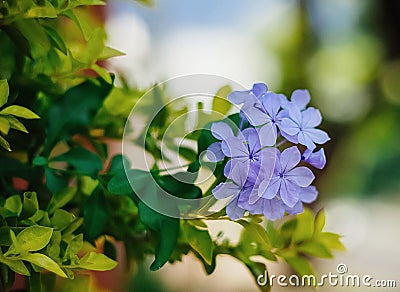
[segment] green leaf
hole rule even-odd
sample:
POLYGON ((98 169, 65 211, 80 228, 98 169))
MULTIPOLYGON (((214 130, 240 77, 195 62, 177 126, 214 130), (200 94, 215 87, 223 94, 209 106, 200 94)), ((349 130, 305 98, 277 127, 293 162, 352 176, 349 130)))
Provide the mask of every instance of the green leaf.
POLYGON ((315 219, 314 235, 317 235, 322 232, 323 228, 325 225, 325 212, 322 208, 322 210, 320 210, 315 219))
POLYGON ((303 257, 299 256, 291 256, 293 257, 289 257, 285 258, 286 262, 292 267, 299 276, 310 275, 314 275, 314 272, 312 267, 309 261, 303 257))
POLYGON ((112 158, 110 166, 108 170, 108 174, 111 175, 112 175, 122 172, 120 171, 124 171, 124 165, 126 169, 129 169, 130 167, 130 163, 128 159, 124 156, 120 154, 118 155, 116 155, 112 158))
POLYGON ((55 210, 61 208, 67 204, 75 195, 77 191, 77 187, 69 187, 64 189, 63 189, 53 194, 47 208, 48 213, 50 214, 54 213, 55 210))
POLYGON ((30 226, 21 231, 17 236, 17 240, 19 247, 20 251, 37 251, 43 249, 49 242, 53 233, 53 229, 48 227, 40 226, 30 226))
POLYGON ((72 264, 77 263, 79 262, 79 258, 77 256, 78 253, 81 249, 83 245, 83 234, 79 234, 79 235, 74 236, 69 243, 66 250, 63 258, 63 262, 67 260, 70 260, 72 264))
POLYGON ((0 111, 0 115, 11 115, 27 119, 39 119, 40 117, 30 110, 24 107, 17 105, 12 105, 8 107, 7 107, 0 111))
POLYGON ((9 123, 11 128, 25 133, 29 133, 28 132, 26 128, 19 120, 14 117, 10 115, 4 117, 9 121, 9 123))
POLYGON ((75 173, 82 175, 87 175, 93 178, 97 177, 98 173, 102 170, 103 166, 102 161, 98 155, 93 152, 86 149, 80 146, 73 146, 69 151, 65 153, 55 157, 50 160, 51 162, 56 161, 64 161, 68 163, 73 168, 75 173))
POLYGON ((2 263, 8 266, 10 269, 19 274, 27 276, 30 276, 29 270, 27 269, 25 265, 21 260, 11 259, 5 257, 0 248, 0 263, 2 263))
POLYGON ((1 107, 6 104, 8 99, 9 93, 9 88, 8 83, 6 79, 2 80, 0 80, 0 107, 1 107))
POLYGON ((36 265, 56 274, 62 277, 67 278, 67 276, 61 269, 58 265, 57 263, 47 256, 44 255, 39 253, 24 253, 26 254, 21 254, 20 258, 23 260, 30 262, 36 265))
POLYGON ((68 52, 67 48, 63 40, 56 30, 49 26, 44 26, 46 32, 50 38, 51 41, 54 46, 59 50, 66 56, 67 56, 68 52))
POLYGON ((18 216, 19 216, 22 211, 22 204, 21 199, 19 195, 13 195, 15 196, 8 197, 5 202, 4 207, 18 216))
POLYGON ((226 115, 229 110, 231 109, 232 105, 227 99, 228 94, 232 91, 232 88, 228 85, 226 85, 219 89, 215 96, 214 97, 212 107, 213 111, 219 112, 220 113, 224 115, 226 115))
POLYGON ((333 258, 333 256, 329 249, 323 244, 318 242, 312 241, 301 244, 300 246, 296 247, 298 251, 306 254, 312 256, 323 258, 333 258))
POLYGON ((108 212, 108 207, 105 200, 104 194, 99 186, 96 189, 88 199, 85 204, 83 212, 84 214, 84 221, 85 235, 90 241, 94 241, 102 232, 104 229, 109 217, 108 212))
POLYGON ((113 57, 123 56, 126 55, 126 54, 120 51, 110 47, 106 46, 105 46, 102 52, 98 58, 98 60, 106 60, 113 57))
POLYGON ((346 249, 342 243, 341 244, 340 237, 342 237, 338 234, 333 233, 329 232, 323 232, 319 234, 318 240, 327 246, 328 248, 337 250, 341 251, 345 251, 346 249))
POLYGON ((33 162, 32 160, 33 165, 38 166, 44 166, 48 164, 48 162, 46 158, 42 156, 36 156, 33 160, 33 162))
POLYGON ((35 192, 25 192, 23 196, 23 207, 21 215, 21 219, 28 218, 34 215, 39 209, 38 203, 37 196, 35 192))
POLYGON ((264 257, 269 260, 273 261, 277 260, 275 256, 271 251, 272 247, 266 230, 256 221, 254 219, 250 222, 243 220, 239 220, 235 222, 241 224, 244 228, 241 235, 239 244, 238 245, 238 250, 239 248, 248 259, 252 256, 259 255, 264 257))
POLYGON ((118 263, 115 261, 109 258, 103 254, 92 252, 90 252, 80 259, 79 267, 84 269, 98 271, 105 271, 114 269, 117 265, 118 263))
POLYGON ((61 241, 61 232, 57 230, 54 230, 52 236, 50 240, 50 242, 47 246, 46 251, 48 256, 54 260, 58 259, 59 258, 61 247, 60 249, 61 241))
POLYGON ((85 82, 68 90, 62 98, 53 104, 49 111, 48 116, 47 141, 46 142, 44 151, 44 155, 48 156, 51 150, 57 142, 61 139, 76 133, 81 133, 83 129, 87 129, 87 125, 90 124, 91 120, 95 115, 112 88, 112 85, 100 79, 96 79, 97 83, 90 81, 85 82))
POLYGON ((126 173, 122 168, 120 171, 116 172, 115 176, 110 180, 107 186, 109 192, 116 194, 125 195, 133 192, 132 188, 128 180, 128 176, 133 185, 135 185, 135 190, 139 191, 143 191, 150 186, 154 186, 154 180, 151 173, 145 171, 134 169, 127 170, 126 173))
POLYGON ((10 127, 10 123, 7 119, 6 117, 2 116, 0 116, 0 134, 8 135, 7 134, 9 133, 10 127))
POLYGON ((10 145, 0 134, 0 146, 7 150, 7 151, 11 151, 10 145))
POLYGON ((70 225, 75 219, 75 215, 66 211, 62 209, 56 209, 53 216, 51 219, 51 225, 55 228, 60 231, 62 231, 70 225))
POLYGON ((150 269, 154 271, 159 269, 167 262, 171 255, 174 249, 176 244, 179 231, 179 227, 180 223, 179 219, 175 218, 168 217, 157 212, 150 208, 145 204, 141 200, 138 205, 139 215, 141 222, 147 226, 158 234, 158 242, 155 253, 155 261, 151 264, 150 269))
POLYGON ((186 240, 195 251, 197 251, 208 265, 211 265, 212 261, 214 245, 208 230, 201 230, 190 224, 185 220, 182 225, 182 231, 184 236, 186 240))
POLYGON ((95 63, 95 64, 92 65, 91 69, 95 71, 100 77, 104 79, 107 83, 112 84, 113 81, 110 75, 110 74, 105 68, 101 67, 95 63))
POLYGON ((295 231, 294 230, 292 241, 295 243, 308 240, 312 238, 314 231, 314 216, 311 210, 309 209, 305 209, 303 213, 298 215, 297 216, 297 223, 295 231))

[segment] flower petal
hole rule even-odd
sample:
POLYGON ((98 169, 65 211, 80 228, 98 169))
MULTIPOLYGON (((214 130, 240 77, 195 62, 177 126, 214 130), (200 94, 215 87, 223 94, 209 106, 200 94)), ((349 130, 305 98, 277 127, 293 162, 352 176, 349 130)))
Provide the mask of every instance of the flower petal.
POLYGON ((315 186, 307 186, 309 187, 301 188, 299 196, 301 201, 307 203, 311 203, 315 201, 318 195, 318 191, 315 186))
POLYGON ((299 214, 303 212, 304 210, 303 203, 299 200, 295 205, 294 207, 290 208, 286 208, 287 213, 291 215, 299 214))
POLYGON ((262 125, 266 123, 270 122, 270 118, 264 110, 260 102, 257 101, 257 102, 245 104, 242 108, 241 111, 245 116, 251 125, 256 126, 262 125))
POLYGON ((279 190, 279 194, 284 204, 291 208, 299 201, 299 195, 300 189, 297 185, 293 183, 288 180, 283 179, 279 190))
POLYGON ((320 125, 322 121, 322 116, 319 110, 318 110, 314 108, 309 108, 307 109, 301 113, 302 115, 302 127, 305 128, 312 128, 316 127, 320 125))
POLYGON ((248 128, 242 131, 244 138, 247 142, 248 147, 249 149, 249 153, 255 154, 254 153, 258 151, 259 151, 261 147, 260 138, 258 133, 256 129, 252 128, 248 128))
POLYGON ((226 157, 225 156, 223 152, 222 153, 221 142, 215 142, 208 147, 206 154, 207 158, 212 162, 217 162, 222 160, 226 157))
POLYGON ((285 174, 285 179, 301 187, 306 187, 310 185, 315 178, 314 174, 312 172, 309 168, 302 166, 301 167, 297 167, 291 170, 285 174))
POLYGON ((259 129, 258 134, 261 145, 262 146, 271 146, 275 145, 277 136, 276 130, 276 126, 271 124, 272 123, 267 123, 259 129))
POLYGON ((305 135, 309 136, 311 140, 318 144, 323 144, 330 140, 330 138, 326 132, 322 130, 318 129, 311 128, 307 128, 302 131, 306 134, 305 135))
POLYGON ((211 125, 211 129, 212 135, 216 138, 220 140, 224 140, 231 137, 234 137, 233 131, 229 125, 223 122, 216 122, 211 125))
POLYGON ((263 94, 267 92, 268 88, 266 84, 262 83, 255 83, 251 91, 257 98, 261 97, 263 94))
POLYGON ((227 214, 231 220, 236 220, 244 216, 245 210, 239 207, 238 204, 238 197, 235 197, 227 204, 226 209, 227 214))
POLYGON ((266 199, 271 199, 275 197, 278 193, 281 186, 281 178, 277 176, 273 176, 270 180, 265 180, 260 183, 258 190, 258 196, 262 197, 266 199))
POLYGON ((289 118, 283 118, 278 125, 281 131, 284 132, 290 136, 293 136, 298 134, 300 130, 300 129, 299 125, 289 118))
POLYGON ((310 135, 306 134, 304 130, 302 131, 300 131, 298 135, 298 142, 303 145, 307 147, 308 149, 313 150, 317 147, 316 146, 313 140, 310 135))
POLYGON ((267 94, 262 97, 261 101, 264 108, 267 114, 273 119, 275 119, 278 113, 281 106, 281 102, 282 98, 279 96, 283 94, 277 94, 272 92, 268 92, 267 94))
POLYGON ((307 149, 306 149, 302 156, 302 159, 306 162, 315 167, 319 169, 323 169, 325 167, 326 163, 326 158, 323 147, 320 150, 314 153, 311 150, 307 149))
POLYGON ((282 202, 276 199, 271 199, 273 200, 264 200, 263 213, 265 217, 271 220, 276 220, 282 218, 284 214, 285 210, 284 206, 283 206, 282 202))
POLYGON ((228 100, 234 104, 241 104, 249 101, 256 98, 255 97, 251 92, 252 91, 232 91, 228 96, 228 100))
POLYGON ((212 191, 212 193, 216 199, 223 199, 231 196, 235 196, 238 195, 241 189, 240 187, 235 184, 231 182, 224 182, 226 183, 221 183, 215 187, 212 191))
POLYGON ((245 140, 237 137, 230 137, 226 139, 221 143, 221 148, 225 156, 232 157, 248 157, 249 153, 248 154, 248 149, 245 140))
POLYGON ((281 154, 280 160, 282 171, 282 172, 286 173, 292 169, 300 162, 301 158, 300 152, 296 146, 292 146, 292 147, 285 149, 281 154))
POLYGON ((292 103, 293 103, 301 110, 305 109, 306 105, 309 103, 311 98, 308 90, 303 90, 299 89, 297 90, 296 90, 292 93, 291 98, 292 103))

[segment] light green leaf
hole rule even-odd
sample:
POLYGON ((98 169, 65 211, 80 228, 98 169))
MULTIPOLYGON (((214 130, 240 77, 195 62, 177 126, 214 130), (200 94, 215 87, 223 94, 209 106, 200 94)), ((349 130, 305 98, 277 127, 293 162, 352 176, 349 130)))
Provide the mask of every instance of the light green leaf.
POLYGON ((40 226, 31 226, 26 228, 17 235, 17 239, 20 251, 37 251, 45 247, 49 242, 53 233, 53 229, 48 227, 40 226))
POLYGON ((0 249, 0 262, 8 266, 10 269, 19 274, 27 276, 30 276, 29 270, 26 267, 22 260, 8 259, 10 258, 5 257, 1 251, 0 249))
POLYGON ((4 117, 9 121, 9 123, 11 128, 25 133, 29 133, 28 132, 26 128, 19 120, 14 117, 10 115, 4 117))
POLYGON ((305 241, 312 238, 314 231, 314 216, 311 210, 309 209, 305 209, 303 213, 298 215, 297 218, 297 223, 296 228, 293 234, 292 242, 296 243, 298 242, 305 241))
POLYGON ((98 58, 100 60, 105 60, 114 57, 123 56, 126 54, 122 52, 113 48, 106 46, 105 46, 102 52, 98 58))
POLYGON ((212 261, 214 245, 208 230, 201 230, 190 224, 185 220, 182 225, 182 231, 187 241, 194 250, 199 253, 207 264, 211 265, 212 261))
POLYGON ((63 261, 70 260, 72 264, 75 263, 79 262, 79 257, 78 259, 77 254, 81 249, 83 245, 83 235, 81 232, 81 234, 74 236, 69 243, 63 258, 63 261))
POLYGON ((11 151, 10 145, 0 134, 0 146, 7 150, 7 151, 11 151))
POLYGON ((0 107, 7 103, 8 98, 9 94, 9 88, 8 83, 6 79, 2 80, 0 80, 0 107))
POLYGON ((105 271, 114 269, 117 265, 117 262, 109 258, 103 254, 92 252, 90 252, 80 259, 79 268, 88 269, 86 270, 105 271))
POLYGON ((337 250, 341 251, 345 251, 346 249, 342 243, 341 244, 340 237, 342 237, 338 234, 333 233, 329 232, 321 232, 318 238, 320 240, 319 241, 326 245, 328 248, 337 250))
POLYGON ((19 195, 15 195, 6 199, 4 206, 7 209, 15 214, 19 216, 22 210, 22 204, 21 199, 19 195))
POLYGON ((324 244, 317 242, 311 241, 302 244, 296 248, 298 251, 306 254, 312 256, 323 258, 333 258, 333 256, 329 249, 324 244))
POLYGON ((113 82, 109 72, 104 68, 99 66, 96 63, 92 65, 91 69, 93 70, 102 78, 109 84, 113 84, 111 83, 113 82))
POLYGON ((57 49, 58 49, 65 55, 69 54, 66 46, 63 40, 57 31, 53 28, 49 26, 44 26, 46 32, 50 38, 51 41, 57 49))
POLYGON ((24 107, 17 105, 12 105, 8 107, 7 107, 0 111, 0 114, 4 115, 8 115, 7 114, 23 118, 28 119, 39 119, 40 117, 30 110, 24 107))
POLYGON ((213 111, 215 111, 220 113, 224 115, 231 109, 232 105, 227 99, 228 94, 232 91, 232 88, 228 85, 226 85, 218 90, 218 91, 214 97, 212 107, 213 111))
POLYGON ((300 256, 292 256, 294 257, 289 257, 285 258, 286 262, 292 267, 299 276, 308 275, 314 275, 314 272, 312 267, 309 261, 306 259, 300 256))
POLYGON ((55 260, 59 258, 60 253, 61 235, 61 231, 55 230, 52 235, 50 242, 46 248, 47 254, 49 257, 55 260))
POLYGON ((55 210, 61 208, 69 202, 75 195, 77 191, 77 187, 69 187, 64 189, 63 189, 53 194, 52 198, 51 199, 47 208, 47 210, 50 214, 54 213, 55 210))
POLYGON ((21 259, 32 263, 47 270, 56 274, 62 277, 67 278, 67 276, 61 269, 58 265, 57 263, 47 256, 44 255, 39 253, 25 253, 20 256, 21 259))
POLYGON ((323 228, 325 225, 325 212, 322 208, 322 210, 320 210, 315 219, 314 235, 316 236, 317 235, 322 232, 323 228))
POLYGON ((10 124, 8 120, 3 116, 0 116, 0 133, 5 134, 3 135, 7 135, 9 132, 10 128, 10 124))
POLYGON ((22 209, 21 219, 28 218, 34 215, 39 209, 38 203, 37 196, 35 192, 25 192, 23 196, 23 211, 22 209))
POLYGON ((62 209, 56 209, 52 218, 51 219, 51 225, 58 230, 61 231, 68 227, 75 218, 75 217, 73 214, 66 211, 62 209))

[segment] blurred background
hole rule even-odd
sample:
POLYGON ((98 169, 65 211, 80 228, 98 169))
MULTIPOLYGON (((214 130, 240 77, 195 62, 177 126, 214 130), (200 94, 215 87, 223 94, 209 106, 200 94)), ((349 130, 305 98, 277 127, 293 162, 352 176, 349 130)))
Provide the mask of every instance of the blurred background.
MULTIPOLYGON (((340 0, 332 1, 302 0, 256 0, 250 1, 228 0, 205 0, 201 1, 155 0, 151 8, 131 1, 109 1, 106 13, 107 28, 109 35, 109 45, 126 53, 124 57, 114 58, 109 66, 113 70, 124 74, 131 85, 143 89, 172 77, 194 73, 211 73, 229 78, 248 88, 256 81, 266 82, 271 90, 288 94, 298 88, 309 88, 312 98, 312 104, 320 109, 324 118, 323 128, 328 131, 332 139, 326 146, 328 161, 326 170, 318 174, 317 182, 320 194, 314 209, 325 208, 327 215, 327 230, 340 233, 348 251, 344 253, 337 253, 335 259, 315 262, 318 274, 335 272, 338 263, 346 263, 350 274, 369 274, 375 279, 399 281, 400 235, 398 225, 400 215, 400 2, 395 0, 340 0)), ((218 257, 216 272, 210 276, 206 276, 200 263, 189 255, 180 263, 166 266, 158 272, 147 272, 148 262, 139 268, 132 282, 133 290, 142 291, 140 287, 152 287, 150 291, 257 291, 257 286, 245 266, 231 258, 218 257)), ((238 235, 235 224, 209 226, 216 233, 223 228, 233 241, 238 235)), ((271 273, 289 273, 282 264, 271 264, 271 273)), ((347 291, 351 288, 322 287, 322 292, 337 289, 347 291)), ((284 288, 275 287, 274 292, 284 288)))

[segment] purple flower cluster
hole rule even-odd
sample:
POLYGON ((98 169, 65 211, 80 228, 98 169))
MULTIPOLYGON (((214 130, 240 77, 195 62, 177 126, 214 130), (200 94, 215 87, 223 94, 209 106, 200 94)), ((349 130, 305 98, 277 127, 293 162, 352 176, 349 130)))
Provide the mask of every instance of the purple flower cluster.
POLYGON ((212 123, 211 132, 219 141, 209 146, 207 156, 211 161, 218 162, 228 157, 229 159, 225 166, 224 173, 227 180, 214 188, 212 192, 216 199, 231 198, 226 208, 227 213, 230 218, 235 220, 243 216, 246 211, 252 214, 263 214, 272 221, 284 216, 285 212, 289 214, 295 214, 303 212, 303 203, 312 203, 319 193, 315 187, 311 185, 315 177, 312 171, 304 165, 310 165, 319 169, 324 168, 326 160, 323 148, 315 152, 317 144, 322 145, 330 139, 326 132, 316 128, 321 124, 322 117, 318 109, 307 106, 310 101, 310 96, 308 90, 295 90, 289 101, 285 95, 270 92, 265 84, 257 83, 249 91, 234 91, 227 97, 233 104, 242 104, 240 115, 242 120, 248 122, 249 126, 245 129, 239 128, 236 135, 230 126, 224 122, 212 123), (297 146, 302 144, 305 151, 301 154, 297 146), (283 149, 285 144, 291 144, 291 147, 283 149))

